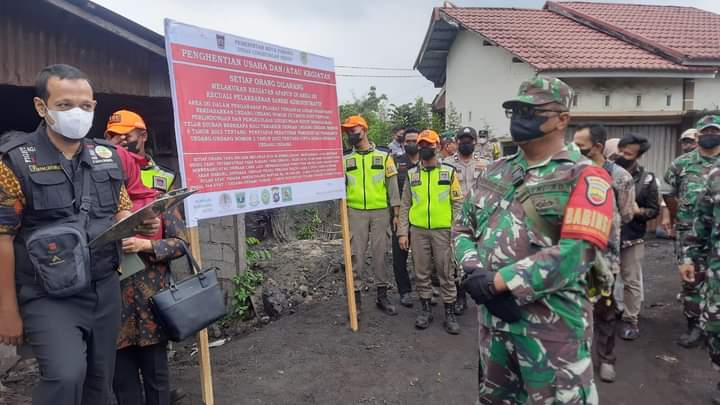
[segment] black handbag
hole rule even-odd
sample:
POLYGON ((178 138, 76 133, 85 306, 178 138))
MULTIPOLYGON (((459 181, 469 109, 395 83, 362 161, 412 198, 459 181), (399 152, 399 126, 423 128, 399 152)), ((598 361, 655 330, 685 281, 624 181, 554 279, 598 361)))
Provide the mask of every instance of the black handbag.
POLYGON ((150 298, 150 302, 153 313, 171 341, 181 341, 207 327, 226 315, 224 295, 218 279, 216 267, 205 270, 201 269, 183 242, 182 246, 194 275, 186 279, 176 283, 172 277, 170 286, 160 291, 150 298))

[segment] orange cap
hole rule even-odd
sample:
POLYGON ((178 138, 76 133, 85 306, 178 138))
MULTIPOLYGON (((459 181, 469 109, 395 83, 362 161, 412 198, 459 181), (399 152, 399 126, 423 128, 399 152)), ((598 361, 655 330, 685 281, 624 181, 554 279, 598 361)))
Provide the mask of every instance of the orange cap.
POLYGON ((345 129, 353 128, 353 127, 357 126, 361 126, 367 130, 368 129, 368 125, 366 121, 362 116, 358 115, 354 115, 346 118, 346 120, 342 123, 341 127, 345 129))
POLYGON ((429 129, 425 129, 427 130, 424 130, 419 134, 417 139, 417 143, 424 141, 432 144, 436 144, 440 143, 440 139, 439 135, 434 131, 429 129))
POLYGON ((136 113, 126 110, 119 110, 112 114, 109 119, 107 125, 106 132, 110 131, 119 134, 126 134, 137 128, 145 130, 147 129, 142 117, 136 113))

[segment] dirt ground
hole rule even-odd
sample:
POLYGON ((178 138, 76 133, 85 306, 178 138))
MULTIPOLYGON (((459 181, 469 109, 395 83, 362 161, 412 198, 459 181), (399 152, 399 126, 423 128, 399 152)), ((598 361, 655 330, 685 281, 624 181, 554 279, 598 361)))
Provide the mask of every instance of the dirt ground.
MULTIPOLYGON (((473 404, 477 390, 476 318, 473 310, 461 318, 462 332, 460 336, 450 336, 443 331, 440 307, 435 308, 435 321, 428 330, 418 331, 413 327, 414 310, 401 307, 399 316, 392 318, 375 311, 370 295, 363 301, 364 312, 360 331, 352 334, 347 327, 344 298, 336 296, 327 302, 312 304, 249 335, 212 350, 212 357, 216 403, 220 405, 239 404, 473 404)), ((599 383, 601 403, 622 405, 679 404, 707 404, 718 380, 703 350, 684 350, 673 342, 685 327, 680 305, 675 298, 679 287, 673 264, 671 242, 662 240, 650 240, 646 251, 645 272, 646 302, 641 321, 641 338, 634 342, 618 341, 618 381, 613 384, 599 383)), ((198 375, 199 371, 195 365, 185 362, 174 369, 174 384, 187 390, 191 404, 200 404, 198 375)))
MULTIPOLYGON (((413 328, 415 310, 401 307, 399 316, 389 317, 374 309, 374 293, 364 296, 361 330, 354 334, 347 328, 342 272, 333 272, 317 252, 305 256, 323 264, 313 273, 306 264, 294 268, 294 262, 279 252, 273 256, 282 263, 285 271, 296 271, 295 287, 288 292, 291 301, 298 304, 275 321, 211 350, 216 405, 257 404, 473 404, 477 393, 476 317, 474 309, 461 318, 462 333, 458 336, 447 335, 442 328, 441 307, 434 307, 435 320, 428 330, 420 331, 413 328)), ((707 404, 718 380, 703 350, 684 350, 673 342, 685 327, 676 297, 679 287, 673 264, 671 242, 662 240, 650 240, 646 249, 645 272, 646 303, 641 316, 641 338, 634 342, 618 341, 618 381, 613 384, 599 383, 601 403, 622 405, 679 404, 707 404)), ((178 352, 172 365, 172 383, 189 394, 182 404, 201 404, 197 358, 181 345, 176 345, 178 352)), ((10 392, 0 392, 0 405, 25 403, 9 393, 28 395, 35 376, 31 373, 23 377, 3 381, 10 392)), ((278 286, 284 284, 277 274, 270 274, 278 286)), ((274 273, 271 263, 263 269, 274 273)), ((333 243, 326 248, 337 249, 333 243)))

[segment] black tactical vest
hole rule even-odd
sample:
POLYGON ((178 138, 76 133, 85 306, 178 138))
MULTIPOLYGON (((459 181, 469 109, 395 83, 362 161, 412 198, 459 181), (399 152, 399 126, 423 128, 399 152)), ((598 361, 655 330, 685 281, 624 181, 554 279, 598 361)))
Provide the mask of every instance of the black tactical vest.
MULTIPOLYGON (((14 240, 16 283, 20 285, 37 284, 35 272, 28 257, 25 246, 25 239, 34 231, 48 225, 78 219, 84 171, 90 171, 91 186, 90 195, 92 202, 87 229, 88 241, 93 239, 114 224, 119 201, 119 194, 124 177, 119 159, 112 145, 102 140, 94 139, 83 139, 82 148, 77 158, 74 172, 63 167, 63 156, 50 141, 46 133, 46 126, 41 124, 35 132, 15 137, 0 148, 0 155, 18 178, 26 200, 20 229, 14 240)), ((118 242, 112 242, 90 250, 92 278, 98 280, 114 273, 119 265, 120 246, 118 242)))

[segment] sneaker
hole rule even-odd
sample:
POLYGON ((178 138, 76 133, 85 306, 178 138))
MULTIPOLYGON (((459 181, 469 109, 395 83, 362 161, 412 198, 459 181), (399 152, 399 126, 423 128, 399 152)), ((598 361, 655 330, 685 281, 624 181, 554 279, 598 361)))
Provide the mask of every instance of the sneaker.
POLYGON ((600 368, 600 378, 603 382, 610 383, 614 382, 616 378, 616 373, 614 367, 614 365, 606 363, 601 363, 600 368))
POLYGON ((622 321, 619 330, 619 337, 625 340, 632 341, 638 339, 640 335, 639 331, 639 327, 635 324, 631 322, 627 321, 622 321))

